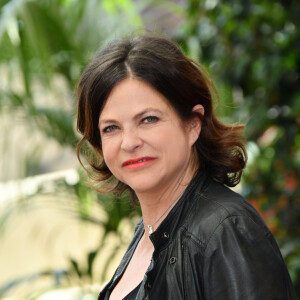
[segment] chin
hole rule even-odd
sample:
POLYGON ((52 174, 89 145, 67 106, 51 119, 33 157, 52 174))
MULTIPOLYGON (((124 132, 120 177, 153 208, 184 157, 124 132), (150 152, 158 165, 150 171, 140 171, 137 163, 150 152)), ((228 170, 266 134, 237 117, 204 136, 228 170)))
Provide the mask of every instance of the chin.
POLYGON ((142 193, 147 192, 151 190, 156 190, 154 189, 158 188, 159 184, 158 182, 153 182, 153 181, 148 179, 148 180, 140 178, 140 179, 135 180, 131 180, 124 183, 126 184, 132 188, 135 192, 136 193, 142 193))

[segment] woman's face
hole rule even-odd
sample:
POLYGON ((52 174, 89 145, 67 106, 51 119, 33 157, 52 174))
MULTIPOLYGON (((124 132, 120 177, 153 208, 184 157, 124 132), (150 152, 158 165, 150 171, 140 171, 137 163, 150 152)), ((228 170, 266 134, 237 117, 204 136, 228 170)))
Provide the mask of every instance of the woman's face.
POLYGON ((194 169, 191 165, 191 149, 198 136, 189 124, 183 124, 179 117, 163 95, 146 83, 137 79, 128 78, 116 85, 109 96, 99 118, 99 126, 101 137, 104 160, 114 176, 124 183, 130 186, 137 194, 145 192, 158 192, 162 189, 176 185, 183 180, 192 178, 194 169))

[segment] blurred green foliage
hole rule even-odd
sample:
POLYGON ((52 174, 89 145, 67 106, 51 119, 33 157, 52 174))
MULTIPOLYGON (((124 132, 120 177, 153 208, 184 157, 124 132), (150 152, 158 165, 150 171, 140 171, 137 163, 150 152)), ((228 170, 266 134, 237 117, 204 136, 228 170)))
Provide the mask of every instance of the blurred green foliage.
MULTIPOLYGON (((277 238, 299 296, 300 292, 300 188, 300 78, 300 2, 295 0, 241 0, 187 0, 175 2, 171 1, 146 1, 142 4, 129 0, 98 1, 60 0, 27 1, 23 0, 0 1, 0 67, 5 68, 8 83, 0 92, 0 112, 8 109, 12 111, 21 110, 27 116, 25 120, 35 125, 44 135, 65 147, 74 148, 78 139, 74 127, 76 99, 73 91, 83 68, 97 50, 111 38, 142 31, 144 27, 143 14, 152 7, 168 12, 177 18, 179 26, 166 29, 146 26, 166 34, 178 42, 186 54, 205 65, 216 83, 221 99, 216 108, 225 122, 239 122, 247 124, 246 131, 248 142, 249 162, 243 178, 242 193, 258 209, 277 238), (42 105, 35 90, 37 82, 45 92, 55 89, 54 81, 58 79, 65 82, 68 94, 42 105), (15 88, 15 75, 20 76, 21 88, 15 88)), ((123 217, 133 218, 139 214, 138 210, 131 208, 128 201, 113 200, 113 195, 96 195, 80 180, 78 184, 70 186, 65 183, 65 188, 74 195, 78 205, 78 217, 82 220, 96 223, 106 228, 103 240, 99 241, 99 247, 87 255, 87 268, 83 269, 72 259, 67 274, 76 273, 80 278, 87 277, 93 278, 93 263, 96 256, 100 254, 107 235, 111 232, 117 232, 123 217), (104 221, 94 217, 89 208, 91 203, 99 205, 110 217, 104 221)))

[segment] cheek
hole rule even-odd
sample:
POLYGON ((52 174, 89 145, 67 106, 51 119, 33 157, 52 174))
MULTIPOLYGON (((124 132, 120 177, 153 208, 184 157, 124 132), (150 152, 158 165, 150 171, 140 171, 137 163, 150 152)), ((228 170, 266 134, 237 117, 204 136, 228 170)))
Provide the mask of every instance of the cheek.
POLYGON ((172 159, 172 157, 176 157, 185 156, 191 147, 190 147, 187 134, 183 132, 181 128, 176 128, 175 126, 172 128, 166 128, 165 130, 161 130, 155 134, 153 136, 153 141, 155 141, 155 145, 168 155, 168 158, 172 159))
POLYGON ((103 140, 102 143, 102 151, 104 160, 107 166, 110 168, 112 164, 115 160, 116 158, 116 154, 117 150, 116 147, 116 143, 113 142, 115 141, 109 140, 103 140))

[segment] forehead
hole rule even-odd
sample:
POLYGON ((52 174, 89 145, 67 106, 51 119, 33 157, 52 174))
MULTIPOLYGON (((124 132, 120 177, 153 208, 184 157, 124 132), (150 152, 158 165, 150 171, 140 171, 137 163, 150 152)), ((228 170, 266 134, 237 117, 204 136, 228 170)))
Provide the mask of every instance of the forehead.
POLYGON ((109 118, 120 115, 125 114, 129 115, 137 113, 147 108, 153 108, 161 111, 167 113, 175 113, 175 112, 168 100, 160 93, 150 85, 144 81, 133 78, 127 78, 116 85, 111 92, 108 98, 100 115, 100 120, 104 118, 109 118))

